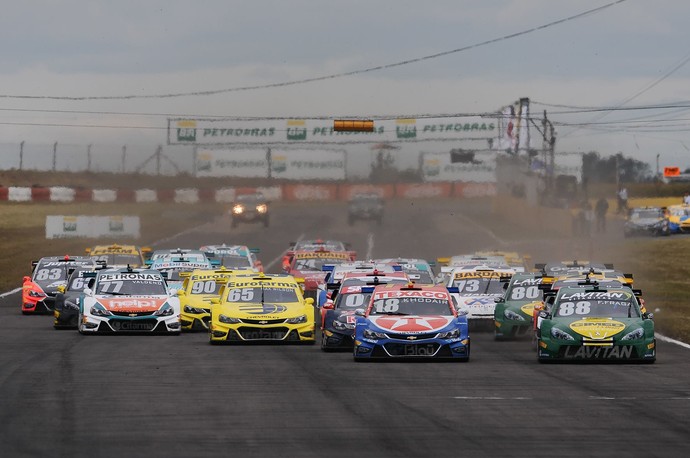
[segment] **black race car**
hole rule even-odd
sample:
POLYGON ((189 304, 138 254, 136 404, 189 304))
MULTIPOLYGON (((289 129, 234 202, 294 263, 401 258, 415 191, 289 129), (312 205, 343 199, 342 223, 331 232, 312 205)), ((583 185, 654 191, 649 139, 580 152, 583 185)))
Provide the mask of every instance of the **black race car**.
POLYGON ((237 195, 235 201, 232 205, 231 212, 231 227, 236 228, 239 222, 262 222, 264 227, 269 227, 269 206, 267 201, 263 194, 259 193, 243 194, 237 195))
POLYGON ((382 223, 384 208, 384 202, 382 197, 375 193, 363 193, 361 194, 356 194, 348 201, 348 224, 353 225, 356 220, 375 220, 378 224, 382 223))
POLYGON ((100 269, 105 268, 105 264, 101 264, 95 267, 91 266, 82 266, 69 269, 67 284, 58 287, 58 292, 55 297, 54 306, 54 329, 77 329, 79 313, 79 299, 84 290, 88 287, 88 278, 83 277, 85 272, 92 272, 96 269, 100 269))
POLYGON ((665 209, 661 207, 640 207, 631 209, 629 216, 624 225, 624 233, 625 237, 636 235, 669 235, 671 231, 669 224, 669 218, 665 209))

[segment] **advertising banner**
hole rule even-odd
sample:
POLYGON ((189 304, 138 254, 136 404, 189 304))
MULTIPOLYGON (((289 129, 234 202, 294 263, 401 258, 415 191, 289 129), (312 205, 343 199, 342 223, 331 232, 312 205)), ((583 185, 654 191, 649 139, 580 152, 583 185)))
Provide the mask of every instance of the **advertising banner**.
POLYGON ((496 181, 495 172, 495 168, 496 154, 482 155, 471 162, 465 163, 451 163, 451 156, 449 152, 443 153, 422 153, 421 158, 421 170, 424 181, 429 182, 475 182, 479 183, 496 181))
POLYGON ((374 120, 374 132, 335 132, 333 120, 325 119, 242 120, 228 119, 206 119, 202 118, 190 119, 168 118, 168 144, 209 145, 245 144, 265 145, 283 143, 295 144, 304 143, 320 143, 387 142, 423 140, 483 140, 498 137, 497 118, 475 117, 453 117, 435 118, 374 120))
POLYGON ((80 216, 46 215, 46 239, 85 237, 91 238, 104 237, 124 237, 139 238, 140 234, 140 221, 138 216, 80 216))
POLYGON ((248 177, 252 178, 259 177, 264 178, 268 177, 268 165, 266 149, 257 148, 255 149, 201 149, 197 150, 196 159, 196 175, 199 177, 248 177))
POLYGON ((312 179, 321 180, 345 180, 346 176, 346 153, 342 151, 314 150, 287 150, 273 149, 271 156, 271 177, 279 179, 298 180, 312 179))

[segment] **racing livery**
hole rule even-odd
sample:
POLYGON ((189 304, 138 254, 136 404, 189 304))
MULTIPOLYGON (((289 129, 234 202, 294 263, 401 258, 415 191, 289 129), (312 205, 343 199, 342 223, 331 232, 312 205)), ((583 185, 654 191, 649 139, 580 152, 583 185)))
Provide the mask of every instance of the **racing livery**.
POLYGON ((163 255, 157 256, 158 251, 154 252, 154 255, 149 263, 151 269, 157 270, 165 274, 168 286, 172 289, 181 289, 184 278, 180 275, 184 272, 190 272, 199 269, 211 270, 214 266, 220 262, 213 262, 208 259, 204 253, 200 251, 196 252, 189 250, 179 254, 180 249, 175 251, 163 255))
POLYGON ((629 237, 635 235, 661 235, 663 236, 670 235, 671 231, 669 220, 666 209, 659 207, 636 207, 631 210, 627 219, 624 225, 624 236, 629 237))
POLYGON ((504 297, 497 299, 494 313, 495 335, 495 340, 506 340, 521 336, 532 336, 533 324, 532 324, 535 306, 541 307, 543 296, 543 291, 540 287, 543 278, 540 274, 528 273, 516 273, 509 281, 504 297))
POLYGON ((209 334, 210 344, 234 342, 253 342, 262 341, 304 343, 313 344, 315 340, 314 301, 310 298, 304 299, 300 285, 291 275, 268 275, 261 273, 257 275, 239 274, 230 278, 221 290, 219 299, 213 299, 209 334))
POLYGON ((140 247, 133 245, 126 245, 113 244, 109 245, 96 245, 85 250, 88 255, 112 267, 141 267, 145 265, 145 254, 151 253, 151 249, 147 247, 140 247))
POLYGON ((54 329, 77 329, 79 314, 79 302, 83 292, 88 286, 87 272, 94 272, 95 269, 103 269, 106 265, 99 265, 94 268, 93 266, 70 268, 68 279, 65 285, 58 287, 58 292, 55 297, 54 324, 54 329))
POLYGON ((353 355, 355 362, 374 359, 409 359, 441 358, 458 361, 468 361, 470 356, 470 341, 466 317, 456 311, 447 290, 441 286, 418 286, 410 285, 388 285, 378 286, 373 290, 371 299, 366 310, 360 309, 355 313, 355 339, 353 355))
POLYGON ((642 312, 633 291, 626 287, 602 289, 596 286, 592 288, 578 288, 564 287, 558 290, 553 306, 547 311, 540 312, 542 319, 538 342, 538 358, 540 362, 558 360, 614 361, 624 360, 634 360, 651 363, 656 360, 656 344, 654 332, 654 324, 650 316, 642 312))
POLYGON ((239 272, 243 272, 242 270, 238 271, 230 270, 222 267, 216 270, 195 270, 191 272, 184 272, 180 273, 183 283, 181 288, 178 293, 181 309, 181 325, 183 331, 207 331, 209 328, 210 316, 210 310, 212 303, 212 299, 219 297, 220 289, 227 279, 239 272))
POLYGON ((82 266, 96 267, 97 263, 94 259, 86 256, 79 256, 75 257, 66 256, 62 257, 45 257, 37 261, 32 262, 33 270, 31 276, 23 276, 22 303, 21 308, 22 314, 53 314, 55 298, 59 287, 66 285, 69 269, 82 266))
POLYGON ((80 311, 78 327, 79 332, 83 334, 108 333, 146 333, 179 334, 181 330, 180 319, 180 303, 178 297, 169 292, 164 277, 159 271, 148 269, 129 269, 108 269, 91 273, 91 278, 80 299, 80 311))
POLYGON ((478 268, 456 268, 448 278, 448 286, 457 302, 458 310, 467 312, 467 319, 471 326, 484 328, 489 331, 493 327, 496 304, 496 300, 502 298, 504 291, 504 282, 508 281, 515 272, 509 269, 497 270, 485 267, 478 268))
POLYGON ((294 277, 303 278, 305 282, 305 295, 315 300, 320 288, 323 289, 327 272, 323 270, 323 265, 333 265, 353 261, 352 252, 346 251, 330 251, 322 249, 315 251, 297 251, 292 255, 291 262, 284 271, 294 277))

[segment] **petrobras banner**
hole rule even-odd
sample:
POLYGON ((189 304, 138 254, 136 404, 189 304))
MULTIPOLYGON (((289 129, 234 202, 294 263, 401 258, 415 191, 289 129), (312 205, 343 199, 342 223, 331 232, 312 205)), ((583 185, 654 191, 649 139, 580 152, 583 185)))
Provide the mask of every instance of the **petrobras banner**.
POLYGON ((331 143, 374 142, 391 142, 425 140, 481 140, 494 139, 499 136, 497 125, 499 115, 491 118, 479 117, 459 117, 385 120, 374 121, 374 132, 334 132, 333 120, 295 119, 267 120, 190 119, 168 118, 168 144, 209 145, 242 144, 270 144, 331 143))
POLYGON ((268 177, 268 163, 266 149, 210 149, 198 149, 196 153, 196 175, 199 177, 260 177, 264 178, 268 177))
POLYGON ((86 237, 90 238, 107 237, 123 237, 140 238, 140 221, 138 216, 78 216, 46 215, 46 239, 67 238, 86 237))
POLYGON ((473 162, 467 163, 451 163, 451 155, 449 151, 442 153, 421 153, 421 170, 424 181, 431 182, 461 182, 492 183, 496 181, 495 170, 496 157, 495 153, 479 155, 473 162))
POLYGON ((346 179, 346 154, 344 151, 314 150, 282 150, 273 148, 271 154, 271 178, 294 180, 312 179, 323 180, 337 180, 341 181, 346 179))

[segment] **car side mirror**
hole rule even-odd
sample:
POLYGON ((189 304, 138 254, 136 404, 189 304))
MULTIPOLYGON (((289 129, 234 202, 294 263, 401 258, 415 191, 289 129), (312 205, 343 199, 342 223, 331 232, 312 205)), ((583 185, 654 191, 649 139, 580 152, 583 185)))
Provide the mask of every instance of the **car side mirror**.
POLYGON ((495 299, 494 297, 494 302, 497 303, 502 303, 504 302, 504 298, 502 297, 496 297, 495 299))
POLYGON ((365 310, 360 308, 359 308, 355 310, 354 314, 357 316, 364 317, 365 315, 365 310))
POLYGON ((648 319, 652 320, 654 316, 654 313, 646 313, 648 314, 644 314, 643 317, 644 319, 648 319))
POLYGON ((314 299, 315 298, 309 297, 305 299, 305 304, 309 306, 313 306, 314 304, 314 299))
POLYGON ((539 312, 539 317, 543 319, 547 319, 551 318, 551 314, 549 312, 542 310, 543 311, 539 312))
POLYGON ((29 276, 24 276, 23 278, 23 282, 27 282, 31 281, 31 277, 29 276))
POLYGON ((334 308, 334 304, 333 301, 329 299, 322 305, 322 309, 331 310, 335 309, 334 308))
POLYGON ((220 304, 220 298, 216 297, 212 297, 210 301, 212 305, 216 305, 220 304))
POLYGON ((83 293, 88 296, 92 296, 93 294, 93 290, 91 288, 87 287, 83 289, 83 293))

